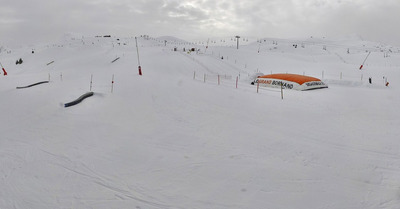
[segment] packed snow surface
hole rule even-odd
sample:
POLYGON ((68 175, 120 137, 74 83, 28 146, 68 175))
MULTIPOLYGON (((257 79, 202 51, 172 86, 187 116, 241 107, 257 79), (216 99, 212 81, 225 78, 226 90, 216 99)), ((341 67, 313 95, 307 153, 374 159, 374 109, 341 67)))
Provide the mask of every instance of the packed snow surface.
POLYGON ((0 78, 0 209, 47 209, 62 208, 87 209, 133 208, 140 209, 337 209, 399 209, 400 205, 400 56, 399 48, 358 40, 333 40, 313 38, 298 40, 268 39, 250 40, 241 38, 238 50, 234 38, 207 40, 191 43, 172 37, 151 38, 146 36, 138 38, 140 64, 144 75, 138 76, 138 59, 134 38, 67 36, 61 43, 9 48, 2 46, 0 54, 0 61, 9 75, 0 78), (308 91, 283 90, 283 100, 280 89, 258 88, 249 83, 260 73, 294 73, 321 78, 330 88, 308 91), (95 94, 77 105, 66 108, 62 105, 90 91, 95 94), (43 81, 51 81, 23 89, 15 88, 43 81), (371 51, 362 69, 358 69, 371 51), (24 63, 15 65, 20 57, 24 63))

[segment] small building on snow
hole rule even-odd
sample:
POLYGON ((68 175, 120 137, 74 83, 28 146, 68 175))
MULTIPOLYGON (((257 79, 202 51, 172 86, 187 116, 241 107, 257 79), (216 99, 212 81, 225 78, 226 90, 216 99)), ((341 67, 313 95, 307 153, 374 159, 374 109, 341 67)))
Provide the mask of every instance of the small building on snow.
POLYGON ((270 74, 272 75, 267 75, 259 76, 253 83, 257 83, 261 86, 272 87, 281 88, 281 86, 285 89, 305 90, 317 89, 322 88, 327 88, 328 86, 323 82, 320 79, 308 76, 306 76, 295 74, 270 74))

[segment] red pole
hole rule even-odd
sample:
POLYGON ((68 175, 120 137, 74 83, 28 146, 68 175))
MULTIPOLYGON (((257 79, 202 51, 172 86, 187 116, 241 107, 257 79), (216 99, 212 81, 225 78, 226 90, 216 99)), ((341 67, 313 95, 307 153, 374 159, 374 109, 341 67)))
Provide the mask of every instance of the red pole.
POLYGON ((138 46, 137 37, 135 37, 136 46, 137 52, 138 66, 139 74, 141 77, 142 74, 140 62, 139 53, 138 46))
POLYGON ((372 52, 369 52, 362 64, 359 69, 361 70, 363 67, 363 66, 365 63, 367 59, 371 53, 372 52))
POLYGON ((138 67, 139 73, 139 75, 142 75, 141 66, 138 67))
POLYGON ((1 66, 5 77, 7 74, 7 73, 1 63, 0 64, 1 66))

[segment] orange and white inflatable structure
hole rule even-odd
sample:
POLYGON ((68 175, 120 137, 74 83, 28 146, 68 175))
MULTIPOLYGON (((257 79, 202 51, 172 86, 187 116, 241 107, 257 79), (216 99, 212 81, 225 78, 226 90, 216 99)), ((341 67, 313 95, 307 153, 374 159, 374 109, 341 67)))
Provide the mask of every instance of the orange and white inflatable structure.
POLYGON ((328 86, 323 82, 320 79, 308 76, 299 75, 295 74, 270 74, 272 75, 267 75, 259 76, 255 79, 254 83, 261 85, 259 86, 274 87, 279 88, 300 90, 303 91, 303 90, 307 90, 323 88, 327 88, 328 86))

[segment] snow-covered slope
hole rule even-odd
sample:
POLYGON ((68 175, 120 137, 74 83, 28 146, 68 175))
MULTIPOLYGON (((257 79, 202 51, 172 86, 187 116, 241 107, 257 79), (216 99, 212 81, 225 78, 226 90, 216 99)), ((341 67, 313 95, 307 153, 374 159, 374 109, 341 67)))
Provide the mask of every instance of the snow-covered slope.
POLYGON ((396 110, 400 105, 400 56, 398 48, 356 40, 279 40, 261 39, 236 49, 235 45, 222 44, 196 45, 176 39, 165 46, 164 39, 138 38, 143 77, 138 75, 135 38, 69 37, 61 43, 18 48, 0 54, 0 60, 9 75, 0 77, 0 197, 0 208, 34 209, 73 208, 114 208, 227 209, 237 208, 312 209, 323 208, 396 209, 400 207, 400 146, 399 142, 400 112, 396 110), (301 92, 285 90, 283 101, 279 90, 262 88, 258 94, 255 86, 250 85, 250 77, 257 72, 265 73, 297 73, 321 78, 329 85, 328 89, 301 92), (90 90, 96 93, 78 105, 64 109, 62 104, 73 100, 90 90), (45 80, 51 82, 24 89, 15 88, 45 80), (362 70, 358 70, 367 55, 368 51, 372 51, 362 70), (23 64, 15 66, 15 60, 23 58, 23 64), (240 80, 236 89, 236 76, 240 80), (390 83, 388 87, 384 85, 387 79, 390 83), (113 74, 114 78, 113 90, 111 94, 113 74), (373 84, 367 83, 370 76, 373 84), (196 51, 187 53, 193 47, 196 51))

